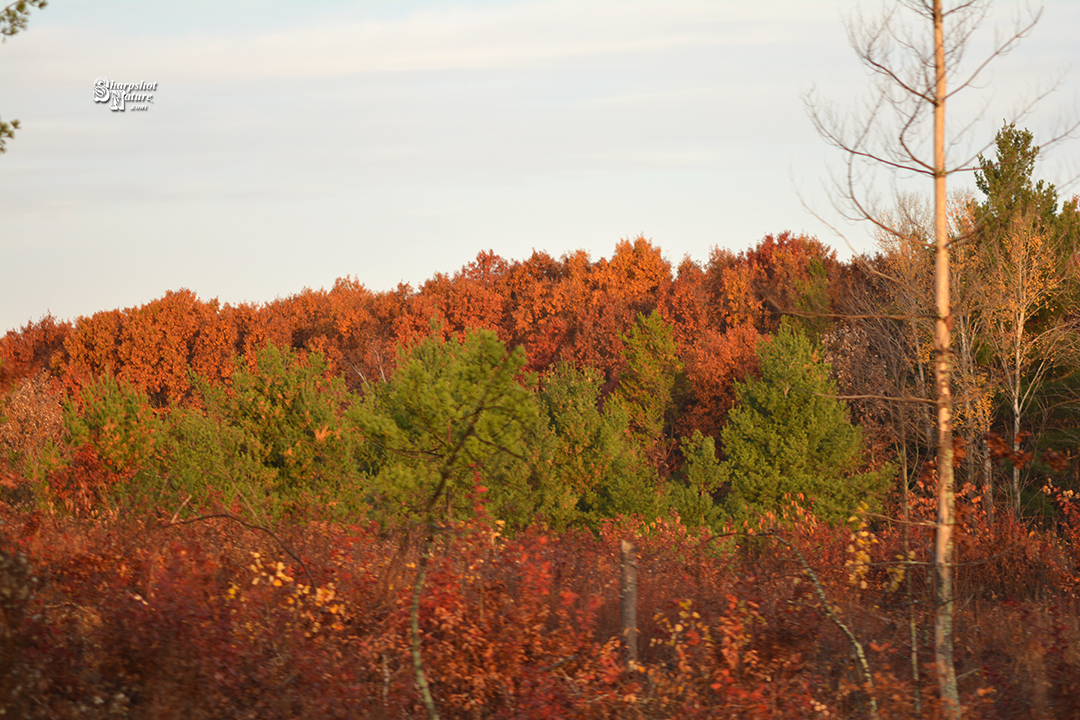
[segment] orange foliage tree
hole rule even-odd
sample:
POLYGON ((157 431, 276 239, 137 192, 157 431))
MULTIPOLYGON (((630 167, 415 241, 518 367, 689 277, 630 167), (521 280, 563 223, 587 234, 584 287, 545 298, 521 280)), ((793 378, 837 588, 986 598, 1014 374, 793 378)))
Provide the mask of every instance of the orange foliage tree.
POLYGON ((9 390, 19 379, 33 376, 42 370, 48 370, 72 329, 69 322, 56 320, 50 313, 37 322, 29 322, 19 330, 10 330, 0 340, 0 393, 9 390))
POLYGON ((106 373, 116 374, 147 393, 156 407, 188 401, 191 397, 190 371, 194 371, 212 381, 219 381, 228 375, 237 335, 235 327, 219 311, 218 301, 201 302, 191 290, 168 291, 162 298, 138 307, 99 313, 79 319, 66 341, 59 368, 69 381, 78 384, 106 373))

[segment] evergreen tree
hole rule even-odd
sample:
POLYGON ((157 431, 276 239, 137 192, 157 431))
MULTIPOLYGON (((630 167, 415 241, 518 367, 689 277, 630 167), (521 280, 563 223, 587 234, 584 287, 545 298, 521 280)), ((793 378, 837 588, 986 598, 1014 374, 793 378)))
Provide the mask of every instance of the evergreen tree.
POLYGON ((170 438, 166 471, 174 488, 198 500, 217 490, 226 502, 238 497, 275 515, 296 500, 349 504, 359 474, 356 457, 359 439, 355 430, 344 421, 344 412, 354 401, 340 377, 328 377, 326 359, 318 352, 302 357, 287 347, 282 349, 270 344, 255 353, 250 363, 243 357, 233 359, 235 369, 225 387, 217 387, 194 375, 192 380, 206 410, 174 408, 169 416, 170 438))
POLYGON ((669 414, 674 410, 673 394, 683 366, 677 355, 677 348, 672 327, 654 310, 649 316, 639 314, 635 323, 622 339, 625 345, 623 355, 627 366, 619 373, 618 385, 607 402, 626 414, 630 432, 659 473, 664 475, 672 443, 667 440, 667 432, 671 426, 669 414))
POLYGON ((668 506, 678 512, 684 524, 717 526, 723 518, 723 508, 714 503, 713 496, 721 487, 724 481, 723 469, 716 457, 714 437, 704 435, 696 428, 690 436, 679 439, 684 462, 677 482, 671 483, 667 489, 666 499, 668 506))
POLYGON ((130 469, 145 469, 153 465, 159 449, 161 424, 150 407, 149 399, 145 394, 122 379, 108 374, 92 379, 80 389, 78 402, 68 400, 64 406, 64 423, 71 447, 77 448, 87 444, 92 444, 108 468, 115 470, 130 469))
POLYGON ((450 520, 472 511, 464 501, 477 478, 489 488, 493 514, 516 524, 525 524, 545 506, 544 485, 538 474, 538 453, 542 449, 543 425, 534 392, 519 381, 526 359, 521 347, 509 352, 492 331, 476 330, 468 332, 461 343, 434 335, 407 351, 402 351, 396 372, 387 382, 368 388, 365 398, 348 415, 365 436, 364 469, 369 478, 371 499, 376 513, 389 519, 425 516, 436 498, 439 513, 450 520))
POLYGON ((995 138, 996 155, 993 160, 978 155, 979 169, 975 171, 976 186, 986 196, 986 200, 977 206, 977 218, 986 234, 999 234, 1012 220, 1025 216, 1040 231, 1052 230, 1057 220, 1058 198, 1055 186, 1042 180, 1033 183, 1032 176, 1040 148, 1033 145, 1033 134, 1027 129, 1016 129, 1015 124, 1004 125, 995 138))
POLYGON ((726 503, 733 514, 742 514, 749 510, 765 511, 777 508, 786 493, 801 493, 814 499, 818 516, 833 521, 845 518, 862 500, 874 505, 887 480, 887 472, 857 473, 862 457, 862 432, 851 424, 845 402, 829 397, 837 392, 830 365, 822 359, 822 350, 785 318, 776 337, 762 341, 758 347, 762 379, 736 384, 737 400, 722 434, 726 459, 720 466, 721 477, 732 487, 726 503))
MULTIPOLYGON (((992 161, 980 156, 975 182, 986 197, 984 203, 973 205, 976 241, 970 251, 973 258, 968 281, 975 310, 974 343, 1007 416, 1013 452, 1020 453, 1022 432, 1034 430, 1037 443, 1045 427, 1057 424, 1035 419, 1040 408, 1046 413, 1069 408, 1077 394, 1074 378, 1080 361, 1080 324, 1076 319, 1080 303, 1075 256, 1080 240, 1080 214, 1076 197, 1066 202, 1059 212, 1055 186, 1031 178, 1040 148, 1034 145, 1032 132, 1006 125, 996 136, 996 156, 992 161)), ((1014 512, 1020 514, 1027 485, 1020 466, 1012 466, 1011 491, 1014 512)), ((984 454, 984 494, 989 508, 993 496, 989 457, 984 454)))
POLYGON ((596 526, 600 519, 623 514, 636 514, 654 518, 661 508, 660 499, 641 451, 629 433, 630 415, 617 403, 607 403, 602 412, 599 406, 601 374, 594 368, 579 370, 565 363, 557 365, 543 380, 537 397, 547 416, 552 445, 548 496, 552 499, 547 511, 550 518, 560 524, 584 524, 596 526))

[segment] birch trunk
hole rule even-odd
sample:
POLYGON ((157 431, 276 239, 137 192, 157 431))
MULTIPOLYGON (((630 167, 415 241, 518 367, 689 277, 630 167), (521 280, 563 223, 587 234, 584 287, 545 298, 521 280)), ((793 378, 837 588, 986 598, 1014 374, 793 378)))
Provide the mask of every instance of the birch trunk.
POLYGON ((954 475, 953 471, 951 369, 949 239, 947 226, 945 140, 946 74, 942 5, 941 0, 933 1, 935 91, 934 101, 935 269, 935 371, 937 427, 938 511, 935 547, 936 591, 935 614, 935 657, 940 693, 946 705, 947 717, 959 720, 961 712, 954 661, 952 571, 954 516, 954 475))

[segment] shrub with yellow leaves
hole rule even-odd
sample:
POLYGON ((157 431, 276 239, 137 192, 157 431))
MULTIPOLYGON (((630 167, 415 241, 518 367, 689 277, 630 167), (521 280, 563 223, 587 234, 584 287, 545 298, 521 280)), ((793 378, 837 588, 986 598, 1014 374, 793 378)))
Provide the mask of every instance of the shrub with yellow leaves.
POLYGON ((872 563, 870 549, 880 542, 875 534, 868 530, 868 523, 866 515, 868 508, 867 503, 860 503, 856 514, 848 519, 855 527, 850 536, 847 551, 849 558, 844 564, 848 571, 848 583, 864 590, 868 588, 867 580, 872 563))
MULTIPOLYGON (((259 551, 250 551, 252 561, 248 567, 253 574, 249 587, 261 587, 270 589, 260 594, 266 612, 271 614, 274 609, 287 608, 292 617, 290 626, 303 630, 304 637, 311 638, 325 630, 344 631, 345 604, 338 598, 334 583, 329 583, 324 587, 314 587, 296 582, 284 562, 265 560, 259 551)), ((251 590, 243 591, 239 585, 231 583, 226 595, 229 601, 247 604, 254 594, 251 590)), ((249 631, 255 631, 251 622, 244 624, 249 631)))

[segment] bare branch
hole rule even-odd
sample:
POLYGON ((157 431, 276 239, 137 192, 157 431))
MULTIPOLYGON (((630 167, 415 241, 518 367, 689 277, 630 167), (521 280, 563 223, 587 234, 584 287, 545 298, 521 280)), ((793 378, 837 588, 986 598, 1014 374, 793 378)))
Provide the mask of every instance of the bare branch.
POLYGON ((308 577, 311 588, 315 588, 316 584, 310 571, 305 563, 272 531, 265 527, 253 524, 228 513, 214 513, 184 520, 166 523, 159 525, 164 528, 174 527, 219 518, 230 520, 250 529, 264 532, 274 539, 289 556, 298 563, 308 577))
POLYGON ((810 393, 816 396, 833 399, 850 400, 858 400, 869 399, 896 402, 924 404, 931 406, 935 406, 935 401, 930 399, 911 396, 890 396, 867 394, 856 394, 850 395, 815 393, 810 393))

